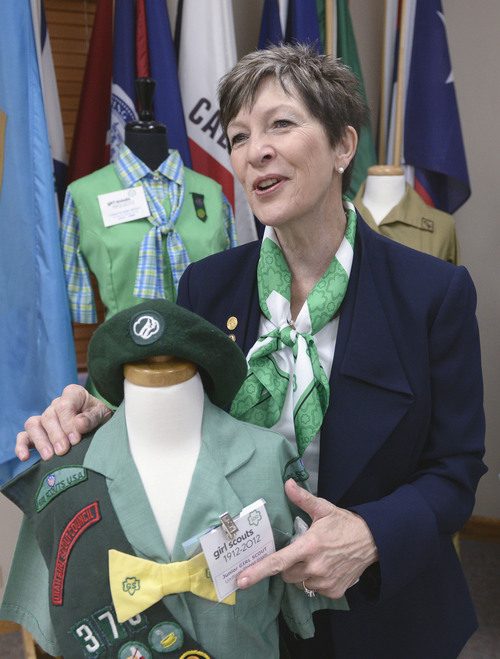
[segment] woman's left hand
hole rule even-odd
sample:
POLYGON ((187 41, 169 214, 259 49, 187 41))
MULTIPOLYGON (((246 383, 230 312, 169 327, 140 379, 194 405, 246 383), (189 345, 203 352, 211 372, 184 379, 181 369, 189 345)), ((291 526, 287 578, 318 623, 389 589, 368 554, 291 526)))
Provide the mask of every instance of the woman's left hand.
POLYGON ((312 521, 310 528, 296 541, 243 571, 238 578, 238 587, 245 588, 255 584, 263 579, 280 573, 285 582, 294 583, 302 590, 305 583, 306 588, 333 599, 339 599, 344 595, 346 590, 356 582, 367 567, 378 560, 377 549, 371 533, 366 523, 359 515, 337 507, 324 499, 316 497, 296 484, 291 478, 285 485, 285 491, 290 500, 307 513, 312 521))

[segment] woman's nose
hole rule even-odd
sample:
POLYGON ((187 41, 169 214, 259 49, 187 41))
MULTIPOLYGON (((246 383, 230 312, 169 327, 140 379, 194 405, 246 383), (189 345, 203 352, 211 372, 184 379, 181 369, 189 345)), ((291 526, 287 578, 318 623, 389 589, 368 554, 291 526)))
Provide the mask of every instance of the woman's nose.
POLYGON ((274 154, 274 150, 270 141, 265 134, 259 134, 250 136, 248 144, 247 156, 248 162, 254 166, 258 166, 263 162, 272 158, 274 154))

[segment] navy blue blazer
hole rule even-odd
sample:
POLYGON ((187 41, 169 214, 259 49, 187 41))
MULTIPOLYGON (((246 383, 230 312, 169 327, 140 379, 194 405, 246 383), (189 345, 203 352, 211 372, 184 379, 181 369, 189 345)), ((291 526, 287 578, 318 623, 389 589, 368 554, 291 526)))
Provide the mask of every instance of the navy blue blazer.
MULTIPOLYGON (((467 270, 395 243, 373 232, 359 216, 353 265, 346 295, 341 308, 338 335, 330 381, 330 404, 321 429, 319 495, 364 517, 378 547, 379 560, 347 593, 351 610, 319 613, 314 650, 305 641, 301 656, 396 659, 443 659, 456 657, 478 623, 451 536, 464 525, 472 513, 478 481, 485 471, 483 394, 475 290, 467 270)), ((260 243, 253 242, 189 265, 180 282, 178 303, 196 312, 236 338, 245 355, 257 339, 260 318, 256 274, 260 243), (235 330, 226 328, 229 317, 238 319, 235 330)))

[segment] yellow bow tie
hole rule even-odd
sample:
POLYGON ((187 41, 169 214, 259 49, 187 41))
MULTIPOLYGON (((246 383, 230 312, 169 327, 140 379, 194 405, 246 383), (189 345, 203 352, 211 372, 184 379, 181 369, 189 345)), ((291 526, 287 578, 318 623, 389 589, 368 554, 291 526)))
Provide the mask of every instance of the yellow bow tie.
MULTIPOLYGON (((201 597, 217 602, 218 598, 209 571, 205 556, 202 552, 187 561, 161 564, 117 551, 112 549, 108 551, 109 563, 109 574, 111 593, 117 616, 118 621, 122 623, 140 613, 162 599, 166 595, 189 591, 201 597)), ((222 601, 231 605, 235 604, 235 592, 222 601)))

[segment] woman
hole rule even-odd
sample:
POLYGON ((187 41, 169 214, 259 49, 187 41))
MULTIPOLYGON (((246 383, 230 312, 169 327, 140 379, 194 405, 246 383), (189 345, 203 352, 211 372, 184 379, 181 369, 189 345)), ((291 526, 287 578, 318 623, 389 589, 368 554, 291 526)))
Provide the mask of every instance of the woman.
MULTIPOLYGON (((291 653, 301 657, 455 658, 477 624, 465 581, 451 538, 471 516, 478 480, 485 471, 481 373, 474 288, 467 271, 389 241, 371 231, 342 193, 348 188, 360 126, 366 115, 353 74, 328 56, 318 56, 306 47, 281 46, 247 55, 223 78, 220 87, 221 121, 227 133, 233 166, 255 214, 266 227, 262 244, 254 242, 190 265, 181 279, 178 302, 231 333, 247 355, 249 373, 230 410, 237 417, 279 429, 296 444, 318 498, 286 483, 287 496, 312 516, 311 528, 298 541, 242 573, 238 584, 243 588, 277 572, 313 597, 315 592, 336 598, 346 593, 351 610, 315 614, 316 637, 312 644, 289 639, 291 653)), ((49 457, 54 443, 59 453, 109 412, 80 389, 72 386, 40 417, 30 419, 18 439, 17 454, 23 460, 34 443, 49 457)))

